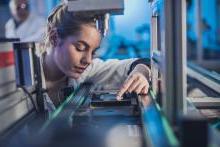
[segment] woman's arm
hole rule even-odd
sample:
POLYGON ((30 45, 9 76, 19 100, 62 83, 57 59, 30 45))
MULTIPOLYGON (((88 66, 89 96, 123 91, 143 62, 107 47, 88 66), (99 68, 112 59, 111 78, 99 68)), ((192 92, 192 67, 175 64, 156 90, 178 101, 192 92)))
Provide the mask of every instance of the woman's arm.
POLYGON ((98 59, 94 59, 93 63, 90 65, 78 80, 72 80, 72 84, 77 85, 78 85, 83 82, 91 82, 97 85, 102 85, 100 86, 104 89, 121 89, 119 95, 119 96, 123 95, 123 93, 129 90, 138 92, 141 87, 144 86, 141 90, 142 94, 145 90, 145 94, 147 91, 149 86, 145 84, 148 84, 148 80, 150 76, 150 70, 148 66, 149 65, 150 65, 149 61, 146 59, 131 59, 121 60, 113 59, 105 61, 98 59), (131 83, 135 88, 136 83, 137 84, 142 86, 138 89, 130 87, 131 83), (128 86, 122 89, 123 85, 128 86), (136 77, 141 80, 136 81, 136 77))

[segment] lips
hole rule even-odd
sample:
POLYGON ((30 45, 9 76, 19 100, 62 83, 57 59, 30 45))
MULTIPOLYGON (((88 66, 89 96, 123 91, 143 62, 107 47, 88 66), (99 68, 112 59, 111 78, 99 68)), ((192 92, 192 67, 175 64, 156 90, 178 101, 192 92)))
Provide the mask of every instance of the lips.
POLYGON ((77 73, 83 73, 86 68, 78 67, 76 65, 75 70, 77 73))

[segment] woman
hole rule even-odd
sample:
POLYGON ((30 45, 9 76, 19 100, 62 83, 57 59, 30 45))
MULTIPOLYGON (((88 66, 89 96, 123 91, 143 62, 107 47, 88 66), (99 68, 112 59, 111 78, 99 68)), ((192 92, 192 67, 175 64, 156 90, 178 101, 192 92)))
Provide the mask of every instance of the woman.
POLYGON ((53 105, 58 106, 65 99, 59 94, 60 89, 69 85, 75 87, 84 82, 92 82, 96 84, 104 84, 108 83, 109 88, 120 85, 119 91, 117 97, 118 101, 122 99, 122 95, 126 92, 135 92, 139 94, 147 94, 149 85, 148 81, 150 74, 149 68, 137 59, 120 60, 111 60, 103 61, 93 57, 97 48, 99 48, 101 40, 101 34, 96 28, 94 18, 81 14, 76 14, 67 11, 67 4, 62 4, 57 7, 54 10, 48 18, 47 35, 47 48, 42 57, 44 76, 49 97, 47 98, 47 102, 53 105))

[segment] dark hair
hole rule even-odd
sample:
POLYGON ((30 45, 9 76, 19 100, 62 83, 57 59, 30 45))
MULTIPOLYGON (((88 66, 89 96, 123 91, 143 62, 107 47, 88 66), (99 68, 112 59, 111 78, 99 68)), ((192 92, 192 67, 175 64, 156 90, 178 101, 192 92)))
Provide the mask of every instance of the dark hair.
POLYGON ((69 12, 68 9, 67 5, 66 3, 62 3, 56 7, 48 17, 47 22, 47 23, 46 42, 50 44, 51 44, 51 41, 50 36, 53 35, 54 30, 56 30, 57 35, 62 39, 64 39, 69 36, 72 35, 79 35, 82 25, 90 25, 94 27, 96 26, 94 17, 92 17, 85 13, 75 14, 73 12, 69 12))

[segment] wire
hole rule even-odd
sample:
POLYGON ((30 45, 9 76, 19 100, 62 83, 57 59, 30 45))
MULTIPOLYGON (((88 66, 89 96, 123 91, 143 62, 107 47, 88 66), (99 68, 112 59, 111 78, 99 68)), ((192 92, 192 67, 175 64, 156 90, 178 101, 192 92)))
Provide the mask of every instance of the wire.
POLYGON ((39 107, 37 107, 31 94, 32 93, 29 93, 27 89, 23 86, 20 87, 23 89, 23 90, 27 95, 30 99, 33 106, 37 113, 38 111, 39 113, 38 108, 39 107))

